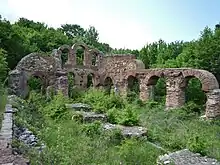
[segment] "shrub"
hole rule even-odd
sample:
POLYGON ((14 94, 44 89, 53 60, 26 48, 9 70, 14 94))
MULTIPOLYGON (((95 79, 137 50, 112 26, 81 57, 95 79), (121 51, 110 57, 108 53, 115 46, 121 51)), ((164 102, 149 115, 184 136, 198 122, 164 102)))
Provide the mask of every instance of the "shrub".
POLYGON ((127 105, 124 109, 118 110, 118 109, 114 107, 107 112, 108 121, 111 123, 116 124, 121 124, 127 126, 131 126, 140 124, 139 123, 139 118, 133 107, 131 105, 127 105))
POLYGON ((203 140, 202 136, 197 135, 193 135, 193 136, 189 138, 187 144, 187 148, 189 148, 189 150, 193 151, 191 152, 199 153, 204 156, 205 155, 207 154, 206 149, 206 143, 204 139, 203 140))
POLYGON ((1 127, 1 126, 3 118, 3 114, 5 110, 5 106, 7 101, 7 95, 3 87, 2 89, 0 84, 0 129, 1 127))
POLYGON ((42 82, 40 78, 32 77, 28 80, 28 85, 30 89, 30 91, 34 90, 38 92, 42 91, 41 90, 42 84, 42 82))
POLYGON ((87 124, 84 124, 82 128, 82 131, 86 133, 86 135, 93 137, 95 135, 100 135, 102 131, 101 129, 102 127, 101 128, 101 123, 102 122, 96 121, 95 122, 87 124))
POLYGON ((68 103, 67 97, 66 99, 62 94, 62 93, 59 92, 58 94, 54 96, 54 97, 46 106, 41 108, 43 113, 48 117, 49 117, 55 120, 63 118, 71 117, 69 115, 70 113, 68 109, 66 108, 65 103, 68 103))
POLYGON ((125 104, 123 99, 117 95, 113 94, 107 95, 109 94, 105 94, 105 92, 101 90, 94 89, 90 89, 84 96, 83 101, 85 103, 92 105, 95 111, 101 113, 107 112, 110 109, 114 107, 120 109, 121 107, 121 109, 125 107, 125 104))
POLYGON ((139 123, 139 118, 137 114, 131 105, 127 105, 125 109, 122 111, 122 115, 118 117, 120 118, 119 123, 120 124, 127 126, 131 126, 138 125, 139 123))

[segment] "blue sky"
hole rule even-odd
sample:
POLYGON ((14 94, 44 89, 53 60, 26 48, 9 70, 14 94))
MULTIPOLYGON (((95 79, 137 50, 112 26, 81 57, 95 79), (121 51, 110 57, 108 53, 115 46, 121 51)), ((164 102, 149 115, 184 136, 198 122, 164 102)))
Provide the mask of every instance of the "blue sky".
POLYGON ((207 26, 213 28, 216 24, 220 22, 220 0, 0 0, 0 14, 4 17, 12 21, 14 21, 20 17, 23 17, 37 21, 44 22, 50 26, 58 27, 62 24, 68 23, 71 24, 78 24, 87 29, 90 25, 95 26, 99 33, 99 39, 101 42, 105 42, 116 48, 123 48, 138 49, 142 48, 145 44, 162 39, 168 42, 179 40, 187 41, 198 38, 200 32, 207 26))

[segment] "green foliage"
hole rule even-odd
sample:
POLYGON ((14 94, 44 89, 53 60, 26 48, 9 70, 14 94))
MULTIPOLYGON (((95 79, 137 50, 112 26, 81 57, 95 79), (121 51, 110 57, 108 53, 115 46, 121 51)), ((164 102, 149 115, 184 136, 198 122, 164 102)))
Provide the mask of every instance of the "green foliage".
POLYGON ((83 117, 82 113, 78 112, 75 112, 74 114, 73 112, 72 119, 73 120, 77 122, 83 123, 83 117))
POLYGON ((28 80, 28 84, 29 88, 31 91, 34 90, 38 92, 42 91, 41 90, 41 88, 43 84, 42 85, 42 80, 40 78, 32 77, 28 80))
POLYGON ((206 94, 202 91, 201 87, 202 89, 202 85, 201 83, 198 79, 194 78, 189 80, 188 85, 186 89, 186 101, 189 102, 187 101, 192 101, 197 104, 200 105, 204 105, 206 101, 206 94))
POLYGON ((187 148, 189 148, 192 152, 199 153, 204 156, 205 155, 207 154, 206 149, 206 143, 201 135, 201 138, 200 135, 192 135, 192 137, 189 137, 188 143, 187 144, 187 148))
POLYGON ((3 82, 5 79, 7 74, 8 68, 6 58, 7 58, 7 54, 6 51, 0 48, 0 84, 3 84, 3 82))
POLYGON ((125 107, 125 103, 123 99, 119 96, 114 94, 110 94, 110 95, 104 93, 106 92, 92 88, 84 95, 83 100, 84 103, 87 103, 93 106, 95 111, 98 112, 108 112, 106 111, 114 107, 118 109, 121 109, 125 107))
POLYGON ((166 80, 163 78, 159 78, 157 84, 155 86, 154 93, 154 97, 155 101, 161 102, 161 100, 164 104, 165 103, 166 91, 166 80))
MULTIPOLYGON (((96 48, 100 50, 104 53, 133 54, 144 62, 146 68, 170 68, 189 67, 208 70, 214 74, 220 83, 220 46, 220 28, 211 29, 207 27, 202 31, 200 37, 196 40, 185 42, 179 41, 168 43, 162 40, 145 45, 141 50, 119 49, 112 49, 109 44, 99 42, 99 32, 92 26, 87 29, 83 29, 80 25, 74 25, 66 24, 57 29, 48 27, 44 23, 36 22, 23 18, 12 24, 8 21, 0 17, 0 84, 2 84, 6 77, 9 69, 14 69, 20 59, 29 53, 34 52, 51 52, 51 50, 65 44, 72 45, 79 41, 88 44, 89 48, 96 48)), ((87 125, 83 125, 78 121, 82 121, 82 116, 68 111, 64 105, 71 100, 68 100, 60 94, 49 100, 33 91, 27 100, 20 103, 24 106, 17 106, 19 113, 16 113, 15 122, 17 125, 26 126, 38 135, 47 145, 47 149, 41 154, 32 153, 31 158, 32 164, 144 164, 154 164, 156 159, 162 152, 144 141, 132 139, 121 142, 121 134, 117 131, 111 135, 105 135, 101 133, 100 127, 100 123, 92 123, 87 125)), ((165 103, 166 87, 164 79, 159 79, 155 87, 155 101, 150 101, 145 104, 138 99, 138 90, 133 90, 128 96, 127 101, 116 95, 112 94, 109 95, 102 91, 91 89, 87 92, 83 94, 73 87, 69 92, 72 100, 87 103, 93 106, 95 111, 107 113, 109 122, 127 125, 136 125, 140 123, 148 128, 148 140, 152 141, 171 151, 179 149, 188 148, 193 151, 216 158, 220 160, 219 122, 200 121, 198 117, 203 111, 206 97, 201 88, 201 83, 196 79, 191 79, 186 90, 186 99, 188 103, 180 109, 176 109, 169 112, 164 112, 164 106, 160 103, 165 103)), ((0 111, 3 112, 6 101, 6 94, 0 85, 0 111)), ((83 49, 77 50, 77 58, 78 64, 82 64, 83 54, 83 49)), ((30 82, 31 89, 39 89, 40 85, 38 81, 32 80, 30 82)), ((64 62, 67 58, 67 53, 64 52, 62 56, 64 62)), ((70 80, 71 85, 75 85, 70 80)))
POLYGON ((93 137, 95 135, 100 135, 102 131, 101 123, 99 121, 95 121, 95 122, 88 124, 83 125, 82 130, 82 131, 86 133, 86 135, 93 137))
POLYGON ((127 126, 131 126, 138 125, 139 123, 139 118, 136 112, 135 111, 134 107, 130 106, 132 105, 128 105, 123 109, 119 109, 115 108, 115 107, 109 110, 108 110, 107 114, 109 122, 115 124, 121 124, 127 126))
POLYGON ((125 139, 122 144, 119 148, 118 153, 119 154, 121 158, 123 158, 121 163, 124 164, 156 164, 157 155, 160 154, 162 154, 162 152, 157 150, 157 149, 145 141, 147 140, 140 141, 136 139, 125 139), (149 156, 142 156, 142 154, 147 155, 149 156))
POLYGON ((50 101, 46 106, 41 108, 43 113, 45 114, 45 116, 49 117, 55 120, 62 119, 66 119, 70 117, 70 114, 68 110, 65 105, 65 103, 68 103, 68 100, 62 95, 63 94, 59 92, 57 96, 56 94, 53 99, 53 100, 50 101))
POLYGON ((0 129, 1 127, 2 122, 3 118, 3 115, 5 110, 5 106, 7 102, 7 94, 4 88, 0 86, 0 101, 1 99, 0 104, 0 129))

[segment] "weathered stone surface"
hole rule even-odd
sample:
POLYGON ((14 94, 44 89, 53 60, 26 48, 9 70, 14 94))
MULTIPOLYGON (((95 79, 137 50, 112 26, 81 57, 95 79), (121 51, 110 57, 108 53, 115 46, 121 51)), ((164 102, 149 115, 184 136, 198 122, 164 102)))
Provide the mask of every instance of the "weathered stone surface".
POLYGON ((40 151, 47 146, 44 145, 44 144, 39 145, 39 139, 33 134, 34 133, 30 131, 26 128, 23 128, 15 126, 14 127, 14 137, 19 140, 25 144, 30 147, 33 147, 40 151))
POLYGON ((207 98, 206 109, 206 114, 205 114, 207 118, 211 119, 216 117, 219 116, 220 118, 220 89, 215 89, 213 90, 212 90, 206 94, 207 98))
POLYGON ((220 111, 219 107, 220 101, 220 94, 213 94, 213 91, 219 89, 219 85, 215 76, 211 73, 204 70, 188 68, 169 68, 145 69, 144 63, 136 58, 135 56, 130 54, 124 55, 105 56, 99 51, 95 49, 89 49, 88 46, 82 43, 77 43, 72 46, 64 45, 53 51, 51 56, 46 56, 36 53, 32 53, 22 58, 16 67, 9 75, 9 81, 10 93, 20 96, 26 96, 28 92, 27 82, 32 75, 41 79, 43 83, 43 89, 45 89, 49 86, 55 88, 55 91, 61 90, 65 96, 68 96, 68 81, 67 74, 71 72, 74 76, 73 77, 74 86, 81 89, 87 88, 89 76, 91 75, 93 86, 100 88, 105 87, 104 89, 114 86, 117 87, 117 91, 123 96, 126 96, 129 90, 129 78, 133 77, 138 80, 140 88, 139 96, 141 100, 146 101, 153 98, 153 90, 159 78, 166 78, 166 109, 172 109, 179 108, 185 104, 185 89, 190 78, 198 78, 202 85, 202 90, 207 93, 208 101, 206 107, 206 117, 211 119, 220 116, 220 111), (82 47, 84 50, 83 64, 81 65, 77 62, 76 53, 78 47, 82 47), (63 66, 61 56, 64 50, 67 50, 68 54, 68 60, 63 66))
POLYGON ((10 146, 12 139, 13 132, 12 130, 13 124, 13 120, 12 116, 13 110, 11 105, 7 104, 5 108, 4 119, 3 117, 2 125, 0 133, 1 147, 1 148, 6 147, 10 147, 10 146))
POLYGON ((97 121, 106 122, 107 120, 107 119, 106 115, 102 114, 98 114, 94 112, 82 112, 83 118, 84 121, 87 122, 92 122, 97 121))
POLYGON ((220 165, 220 162, 217 162, 217 160, 210 158, 206 157, 202 157, 201 155, 196 153, 196 154, 191 152, 187 149, 185 149, 183 150, 174 152, 174 153, 167 154, 162 156, 159 156, 158 161, 157 159, 157 164, 160 165, 220 165))
POLYGON ((73 109, 77 111, 91 111, 92 109, 92 107, 90 105, 81 103, 76 103, 74 104, 66 104, 66 107, 72 109, 73 109))
MULTIPOLYGON (((3 117, 2 125, 0 133, 0 164, 7 164, 22 165, 26 165, 28 164, 28 160, 23 158, 22 156, 17 156, 13 155, 12 147, 11 146, 13 135, 13 117, 14 109, 11 104, 6 104, 5 108, 4 119, 3 117)), ((8 96, 8 102, 11 103, 18 103, 15 101, 17 101, 14 96, 8 96)))
POLYGON ((104 131, 105 130, 110 130, 117 129, 121 130, 123 136, 126 137, 139 137, 146 136, 147 134, 147 129, 143 127, 134 126, 132 127, 125 126, 112 124, 108 123, 107 123, 103 124, 104 131))

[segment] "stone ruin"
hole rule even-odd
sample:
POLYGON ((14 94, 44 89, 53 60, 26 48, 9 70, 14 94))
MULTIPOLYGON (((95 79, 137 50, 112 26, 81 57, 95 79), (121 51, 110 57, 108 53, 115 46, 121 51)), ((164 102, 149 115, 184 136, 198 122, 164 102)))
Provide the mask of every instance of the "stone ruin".
POLYGON ((125 96, 127 95, 129 88, 129 83, 138 79, 140 92, 139 96, 142 101, 146 101, 151 99, 153 87, 155 86, 159 78, 165 78, 166 82, 166 109, 174 109, 183 106, 185 102, 185 92, 188 82, 191 78, 198 78, 202 85, 202 89, 205 93, 207 98, 206 107, 206 113, 205 115, 207 119, 212 119, 220 116, 220 91, 218 82, 215 76, 211 73, 205 70, 186 68, 145 69, 144 63, 136 58, 134 55, 124 55, 104 56, 103 53, 95 49, 89 49, 87 45, 81 43, 77 43, 72 46, 64 45, 52 51, 51 56, 47 56, 36 53, 31 53, 20 60, 15 69, 9 73, 9 84, 10 94, 14 94, 21 97, 27 96, 28 92, 28 87, 27 83, 30 77, 34 76, 40 78, 43 83, 43 87, 48 94, 53 90, 62 92, 66 96, 68 96, 68 73, 72 73, 74 80, 74 86, 83 89, 87 88, 88 82, 88 76, 92 76, 92 81, 93 87, 99 88, 111 85, 117 86, 120 95, 125 96), (80 65, 77 61, 76 52, 79 47, 83 48, 84 51, 83 64, 80 65), (61 55, 64 51, 68 51, 68 60, 62 65, 61 55))

